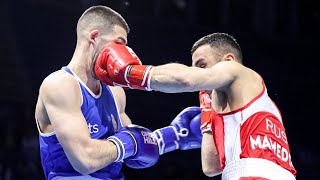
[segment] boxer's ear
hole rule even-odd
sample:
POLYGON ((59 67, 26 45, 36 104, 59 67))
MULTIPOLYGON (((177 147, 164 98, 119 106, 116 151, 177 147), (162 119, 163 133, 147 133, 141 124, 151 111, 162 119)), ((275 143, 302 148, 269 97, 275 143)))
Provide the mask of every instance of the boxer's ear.
POLYGON ((224 61, 230 61, 235 60, 235 58, 234 54, 230 53, 228 53, 224 55, 223 58, 224 61))
POLYGON ((98 30, 94 30, 90 32, 88 37, 88 41, 93 44, 95 44, 97 40, 98 34, 99 36, 99 31, 98 30))

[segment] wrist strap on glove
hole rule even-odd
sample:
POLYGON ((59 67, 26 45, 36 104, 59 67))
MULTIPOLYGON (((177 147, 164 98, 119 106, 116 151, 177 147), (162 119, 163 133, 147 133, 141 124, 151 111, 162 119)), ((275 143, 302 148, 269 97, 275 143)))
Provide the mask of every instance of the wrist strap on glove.
POLYGON ((112 142, 116 145, 118 153, 118 155, 115 161, 115 162, 119 162, 128 157, 131 156, 135 155, 137 151, 137 145, 136 141, 131 133, 127 131, 122 131, 109 137, 106 139, 112 142), (130 139, 130 141, 127 140, 130 139))
POLYGON ((126 68, 125 75, 125 80, 128 84, 128 86, 132 89, 136 89, 150 91, 152 90, 150 86, 151 76, 152 73, 154 69, 154 66, 150 65, 130 65, 126 68))
POLYGON ((158 143, 159 150, 159 154, 161 155, 165 153, 173 151, 177 149, 179 149, 179 145, 178 141, 180 140, 180 137, 187 137, 189 132, 186 128, 182 128, 178 133, 177 129, 173 126, 168 126, 163 128, 155 130, 154 133, 158 143))

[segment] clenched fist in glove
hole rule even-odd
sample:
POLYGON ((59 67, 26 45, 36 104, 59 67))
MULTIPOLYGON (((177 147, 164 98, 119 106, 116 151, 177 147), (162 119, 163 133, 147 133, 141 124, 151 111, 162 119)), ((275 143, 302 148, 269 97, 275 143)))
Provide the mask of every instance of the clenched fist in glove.
POLYGON ((141 126, 135 125, 128 125, 122 129, 117 133, 107 138, 109 140, 113 142, 117 146, 118 152, 118 158, 114 161, 118 162, 123 160, 125 164, 129 167, 138 169, 141 168, 145 168, 149 167, 153 165, 158 161, 159 157, 159 150, 158 145, 151 130, 141 126))
POLYGON ((158 143, 159 147, 159 151, 160 155, 177 149, 184 150, 200 148, 202 139, 202 135, 200 131, 201 112, 199 107, 188 107, 179 113, 173 121, 171 122, 169 126, 155 130, 154 133, 158 143))
POLYGON ((150 65, 142 65, 140 60, 130 47, 120 44, 112 44, 103 48, 99 54, 96 61, 94 70, 97 77, 103 82, 109 85, 113 86, 117 85, 122 87, 135 89, 146 90, 151 91, 150 84, 150 76, 152 72, 154 67, 150 65))

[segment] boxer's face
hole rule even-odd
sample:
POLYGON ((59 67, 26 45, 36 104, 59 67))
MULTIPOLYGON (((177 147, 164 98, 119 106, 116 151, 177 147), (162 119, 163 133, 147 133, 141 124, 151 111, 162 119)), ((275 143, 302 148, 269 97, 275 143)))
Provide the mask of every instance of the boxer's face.
POLYGON ((108 32, 109 33, 102 34, 98 37, 97 37, 95 49, 93 53, 92 63, 91 68, 92 66, 92 73, 94 77, 96 77, 94 71, 94 66, 97 58, 99 54, 104 47, 115 43, 120 44, 126 45, 127 43, 127 33, 125 29, 120 26, 116 25, 115 25, 112 31, 108 32))
POLYGON ((217 63, 221 61, 221 56, 218 52, 218 50, 211 47, 209 46, 211 45, 204 45, 202 46, 201 46, 193 53, 192 58, 192 66, 196 67, 205 68, 210 68, 216 64, 217 63))
POLYGON ((109 32, 101 35, 100 39, 97 42, 97 47, 96 52, 100 52, 103 48, 104 47, 111 44, 115 44, 114 43, 126 45, 127 43, 127 33, 125 29, 120 26, 116 25, 115 25, 112 31, 109 32))

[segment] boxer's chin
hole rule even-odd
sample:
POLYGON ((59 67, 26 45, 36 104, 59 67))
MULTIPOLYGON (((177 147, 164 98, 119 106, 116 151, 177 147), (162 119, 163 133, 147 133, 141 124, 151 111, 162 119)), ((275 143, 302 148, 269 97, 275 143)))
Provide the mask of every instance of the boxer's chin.
POLYGON ((93 69, 91 73, 92 75, 92 76, 95 80, 99 80, 99 78, 97 78, 96 74, 93 69))
POLYGON ((96 74, 95 71, 95 66, 97 59, 98 55, 99 54, 95 52, 93 58, 92 57, 91 71, 91 75, 92 75, 94 79, 99 80, 99 79, 96 74))

